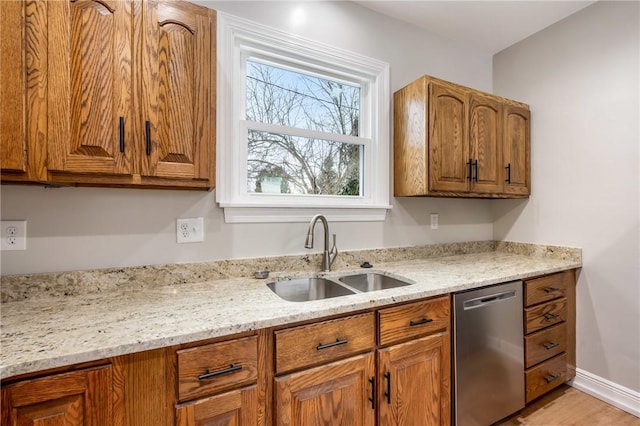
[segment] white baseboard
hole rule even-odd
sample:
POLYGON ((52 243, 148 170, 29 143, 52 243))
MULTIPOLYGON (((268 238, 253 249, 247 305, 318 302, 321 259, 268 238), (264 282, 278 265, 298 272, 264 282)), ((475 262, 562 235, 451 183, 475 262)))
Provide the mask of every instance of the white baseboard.
POLYGON ((612 382, 581 369, 576 368, 576 377, 568 384, 578 389, 610 404, 638 417, 640 417, 640 393, 612 382))

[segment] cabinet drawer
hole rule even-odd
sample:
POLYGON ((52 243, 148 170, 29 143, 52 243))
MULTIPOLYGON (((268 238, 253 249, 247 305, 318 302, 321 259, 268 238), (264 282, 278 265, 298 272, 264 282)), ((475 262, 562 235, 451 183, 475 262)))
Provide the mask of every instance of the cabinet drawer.
POLYGON ((571 271, 566 271, 564 272, 545 276, 525 281, 525 306, 530 306, 547 301, 566 296, 567 290, 571 284, 572 280, 572 275, 571 271))
POLYGON ((526 394, 526 402, 528 403, 538 397, 563 383, 567 380, 567 354, 562 354, 543 363, 525 372, 526 394))
POLYGON ((361 352, 373 349, 375 345, 375 324, 373 312, 339 319, 320 322, 275 332, 276 362, 276 373, 279 374, 304 367, 327 362, 361 352))
POLYGON ((567 347, 567 327, 566 323, 562 323, 539 331, 525 337, 525 368, 528 368, 545 360, 553 357, 565 351, 567 347))
POLYGON ((528 308, 525 308, 525 334, 527 334, 561 322, 566 321, 567 313, 567 299, 563 297, 563 298, 551 301, 543 304, 528 308))
POLYGON ((178 367, 178 386, 179 400, 182 401, 214 393, 221 390, 257 381, 257 336, 196 347, 177 351, 178 367))
POLYGON ((449 297, 448 296, 421 302, 413 303, 397 307, 378 310, 379 326, 379 345, 386 345, 397 341, 419 336, 438 331, 448 329, 450 324, 450 306, 449 297))

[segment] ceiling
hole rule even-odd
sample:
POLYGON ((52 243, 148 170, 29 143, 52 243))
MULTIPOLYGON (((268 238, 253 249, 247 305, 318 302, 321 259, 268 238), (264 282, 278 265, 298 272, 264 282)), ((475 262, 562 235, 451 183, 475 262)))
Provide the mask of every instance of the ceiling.
POLYGON ((481 49, 492 54, 496 53, 535 33, 593 3, 595 1, 563 1, 545 0, 529 1, 513 0, 491 1, 433 1, 429 0, 415 1, 356 1, 355 2, 367 8, 423 28, 442 37, 481 49))

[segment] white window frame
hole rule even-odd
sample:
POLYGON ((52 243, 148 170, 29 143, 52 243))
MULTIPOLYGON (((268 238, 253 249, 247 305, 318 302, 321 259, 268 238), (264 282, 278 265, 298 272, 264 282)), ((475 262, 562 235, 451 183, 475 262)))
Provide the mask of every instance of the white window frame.
MULTIPOLYGON (((390 207, 389 162, 390 157, 389 130, 390 112, 389 67, 387 63, 291 34, 224 13, 218 13, 217 114, 217 157, 216 200, 224 209, 226 222, 304 222, 318 212, 335 221, 383 221, 390 207), (359 137, 343 136, 337 140, 364 144, 362 196, 305 195, 286 195, 251 193, 247 191, 247 152, 246 133, 248 128, 268 130, 270 125, 250 123, 240 114, 244 111, 245 93, 245 60, 248 53, 280 59, 303 69, 307 67, 361 84, 362 101, 359 137)), ((309 136, 318 136, 315 131, 308 130, 309 136)))

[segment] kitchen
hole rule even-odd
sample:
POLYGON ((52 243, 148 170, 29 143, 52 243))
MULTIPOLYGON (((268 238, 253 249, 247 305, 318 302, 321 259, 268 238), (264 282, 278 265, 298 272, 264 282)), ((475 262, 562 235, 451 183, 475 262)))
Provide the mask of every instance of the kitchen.
MULTIPOLYGON (((637 405, 640 349, 638 279, 638 56, 637 3, 598 2, 494 56, 473 47, 442 38, 351 3, 313 2, 304 4, 309 21, 299 28, 288 20, 293 4, 213 2, 207 4, 216 9, 382 60, 391 65, 391 93, 425 73, 530 104, 532 112, 532 196, 526 200, 494 200, 426 198, 394 198, 384 221, 362 222, 331 222, 331 232, 337 234, 340 251, 443 243, 496 240, 579 247, 583 250, 583 267, 577 278, 577 364, 589 386, 599 386, 601 397, 615 399, 625 395, 629 406, 637 405), (430 229, 430 216, 434 211, 440 215, 439 230, 430 229), (611 383, 620 391, 607 396, 602 389, 611 383), (602 230, 593 227, 606 223, 602 230)), ((2 185, 2 219, 28 219, 28 251, 2 253, 2 275, 10 275, 302 254, 312 253, 303 247, 307 223, 227 224, 212 192, 86 188, 48 188, 40 186, 2 185), (175 244, 175 218, 205 217, 204 243, 175 244)))

